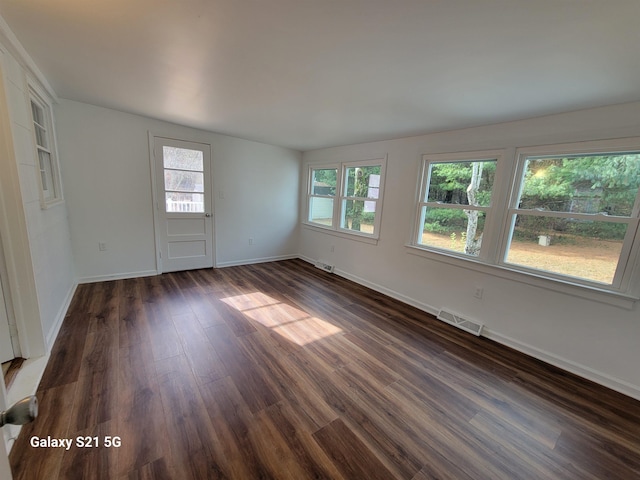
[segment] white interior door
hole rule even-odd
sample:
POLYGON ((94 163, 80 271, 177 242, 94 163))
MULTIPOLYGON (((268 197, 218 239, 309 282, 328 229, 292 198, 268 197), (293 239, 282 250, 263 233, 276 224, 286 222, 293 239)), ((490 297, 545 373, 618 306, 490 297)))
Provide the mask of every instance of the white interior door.
POLYGON ((6 310, 4 293, 2 289, 2 283, 0 280, 0 363, 2 363, 13 359, 14 355, 11 338, 10 330, 6 310))
POLYGON ((211 165, 210 145, 175 140, 154 136, 154 154, 156 178, 157 239, 161 271, 166 272, 213 267, 213 233, 211 165))

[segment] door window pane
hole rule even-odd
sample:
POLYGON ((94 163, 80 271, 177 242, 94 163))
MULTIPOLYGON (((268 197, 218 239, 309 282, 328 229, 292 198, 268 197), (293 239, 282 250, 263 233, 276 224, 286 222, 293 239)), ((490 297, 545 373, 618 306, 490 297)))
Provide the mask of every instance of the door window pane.
POLYGON ((165 194, 166 198, 166 213, 173 213, 180 212, 189 213, 204 213, 204 194, 200 193, 167 192, 166 192, 165 194))
POLYGON ((200 172, 173 170, 165 169, 165 190, 169 191, 192 192, 204 192, 204 174, 200 172))
POLYGON ((186 213, 204 213, 204 159, 202 151, 168 146, 163 147, 164 182, 166 201, 166 211, 173 213, 181 212, 186 213), (201 193, 187 193, 189 192, 203 192, 201 193))
POLYGON ((194 150, 168 146, 163 146, 163 154, 164 168, 197 171, 203 171, 203 152, 199 150, 194 150))

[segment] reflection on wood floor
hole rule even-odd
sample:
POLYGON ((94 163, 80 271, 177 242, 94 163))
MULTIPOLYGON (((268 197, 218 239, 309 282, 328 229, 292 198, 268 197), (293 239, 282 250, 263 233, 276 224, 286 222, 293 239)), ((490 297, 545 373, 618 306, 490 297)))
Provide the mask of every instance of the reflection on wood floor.
POLYGON ((10 455, 15 478, 33 480, 76 479, 259 479, 430 479, 640 479, 640 403, 484 339, 461 332, 411 307, 294 259, 275 263, 193 271, 79 286, 39 387, 40 418, 24 428, 10 455), (60 438, 97 437, 98 447, 36 448, 29 444, 32 436, 60 438), (121 447, 105 447, 107 437, 120 437, 121 447))

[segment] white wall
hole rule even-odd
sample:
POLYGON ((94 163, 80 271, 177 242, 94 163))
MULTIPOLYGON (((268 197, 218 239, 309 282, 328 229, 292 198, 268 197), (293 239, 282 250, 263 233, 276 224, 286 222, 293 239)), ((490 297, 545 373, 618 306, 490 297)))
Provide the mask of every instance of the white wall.
POLYGON ((63 178, 70 219, 72 244, 77 276, 80 282, 127 276, 153 274, 156 270, 148 132, 162 136, 208 143, 212 145, 216 266, 222 266, 296 256, 298 241, 298 202, 301 153, 297 151, 175 125, 143 117, 72 101, 61 100, 54 110, 56 118, 63 178), (107 243, 107 251, 98 251, 98 241, 107 243), (254 244, 249 246, 248 237, 254 238, 254 244))
MULTIPOLYGON (((75 279, 66 204, 62 203, 47 209, 42 209, 40 203, 38 177, 40 175, 34 143, 33 125, 31 119, 29 95, 25 70, 9 52, 5 52, 2 57, 3 69, 5 77, 5 91, 9 109, 14 150, 26 223, 33 274, 35 278, 36 293, 42 332, 46 340, 46 350, 50 349, 58 329, 64 317, 69 302, 75 288, 75 279)), ((41 356, 44 351, 22 352, 41 356)), ((21 338, 21 344, 26 339, 21 338)))
MULTIPOLYGON (((379 243, 372 245, 302 227, 300 235, 300 252, 303 258, 314 260, 321 258, 335 264, 338 273, 433 312, 445 307, 483 322, 488 336, 547 361, 631 395, 640 398, 640 317, 637 302, 630 310, 535 287, 411 254, 407 248, 415 212, 415 194, 422 154, 504 148, 513 162, 516 147, 634 136, 640 134, 640 103, 636 103, 570 113, 529 120, 388 141, 310 151, 303 154, 302 185, 306 180, 308 164, 379 158, 388 153, 387 173, 379 243), (481 301, 472 297, 477 285, 485 289, 481 301)), ((305 192, 301 192, 301 211, 304 212, 305 192)))

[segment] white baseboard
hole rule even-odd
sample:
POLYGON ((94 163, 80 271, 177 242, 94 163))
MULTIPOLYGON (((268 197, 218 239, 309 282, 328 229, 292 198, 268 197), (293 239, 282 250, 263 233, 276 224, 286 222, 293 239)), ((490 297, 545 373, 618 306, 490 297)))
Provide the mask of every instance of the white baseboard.
MULTIPOLYGON (((490 330, 485 327, 482 332, 482 336, 509 347, 520 352, 594 382, 631 397, 640 400, 640 387, 564 358, 490 330)), ((419 309, 436 317, 440 310, 395 291, 339 269, 335 269, 335 274, 419 309)), ((304 256, 297 257, 313 265, 316 261, 304 256)))
POLYGON ((223 268, 227 267, 254 264, 263 263, 293 259, 300 258, 300 256, 296 254, 286 255, 266 257, 236 261, 224 262, 217 262, 215 268, 223 268))
POLYGON ((400 301, 411 306, 413 306, 421 310, 434 316, 434 317, 438 315, 439 310, 427 304, 418 301, 412 298, 393 290, 366 280, 360 277, 351 274, 342 270, 336 269, 335 274, 383 294, 400 301))
MULTIPOLYGON (((400 301, 406 304, 413 306, 434 316, 437 316, 439 310, 386 287, 380 285, 369 281, 361 277, 349 273, 340 269, 335 269, 334 274, 349 280, 400 301)), ((298 256, 298 258, 313 265, 315 264, 315 260, 304 256, 298 256)))
POLYGON ((482 332, 482 336, 514 349, 525 354, 579 376, 587 379, 636 399, 640 400, 640 387, 636 386, 624 381, 551 353, 490 330, 486 328, 482 332))
POLYGON ((84 284, 100 282, 104 281, 108 281, 143 277, 159 275, 158 274, 157 270, 148 270, 146 271, 129 272, 125 273, 108 275, 103 275, 88 277, 82 277, 78 279, 78 284, 84 284))
POLYGON ((61 327, 74 295, 77 289, 78 283, 74 283, 68 291, 64 302, 57 315, 53 326, 48 333, 46 337, 46 348, 47 354, 49 354, 61 327))

